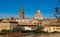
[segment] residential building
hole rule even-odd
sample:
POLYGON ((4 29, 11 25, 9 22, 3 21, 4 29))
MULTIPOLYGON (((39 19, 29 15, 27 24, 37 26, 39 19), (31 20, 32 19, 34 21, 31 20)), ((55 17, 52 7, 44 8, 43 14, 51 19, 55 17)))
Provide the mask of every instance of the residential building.
POLYGON ((54 31, 59 32, 60 32, 60 23, 51 22, 44 27, 44 31, 49 32, 56 32, 54 31))

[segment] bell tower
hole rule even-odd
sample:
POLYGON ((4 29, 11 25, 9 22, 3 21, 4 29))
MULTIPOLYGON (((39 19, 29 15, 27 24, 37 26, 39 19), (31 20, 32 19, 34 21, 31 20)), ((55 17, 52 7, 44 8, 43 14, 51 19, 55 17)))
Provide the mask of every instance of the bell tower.
POLYGON ((24 8, 21 8, 20 13, 20 18, 23 19, 24 17, 24 8))

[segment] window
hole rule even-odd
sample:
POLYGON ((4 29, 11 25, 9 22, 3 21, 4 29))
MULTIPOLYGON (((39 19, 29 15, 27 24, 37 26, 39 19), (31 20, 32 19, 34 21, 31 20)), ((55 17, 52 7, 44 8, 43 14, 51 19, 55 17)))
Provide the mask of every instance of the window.
POLYGON ((59 28, 55 28, 58 30, 59 30, 59 28))
POLYGON ((53 28, 54 30, 56 29, 54 28, 53 28))

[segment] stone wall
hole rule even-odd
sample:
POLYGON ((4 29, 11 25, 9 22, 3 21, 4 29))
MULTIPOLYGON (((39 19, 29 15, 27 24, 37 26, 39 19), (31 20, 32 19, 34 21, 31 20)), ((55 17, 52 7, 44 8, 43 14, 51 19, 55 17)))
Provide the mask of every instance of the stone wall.
POLYGON ((21 37, 21 34, 23 33, 19 32, 11 32, 9 33, 0 33, 0 37, 21 37))
POLYGON ((22 35, 19 33, 14 34, 16 33, 12 34, 4 35, 0 35, 0 37, 16 37, 14 36, 18 37, 16 36, 21 37, 60 37, 60 33, 55 33, 51 34, 53 33, 49 34, 26 34, 22 35))
POLYGON ((60 37, 60 33, 56 33, 54 34, 34 34, 24 35, 20 37, 60 37))

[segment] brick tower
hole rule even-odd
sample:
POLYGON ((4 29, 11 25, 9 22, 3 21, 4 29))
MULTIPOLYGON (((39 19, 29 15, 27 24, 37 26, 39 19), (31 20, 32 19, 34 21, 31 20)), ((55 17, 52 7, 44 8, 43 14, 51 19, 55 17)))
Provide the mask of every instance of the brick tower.
POLYGON ((24 19, 24 8, 21 8, 20 13, 20 18, 23 19, 24 19))

